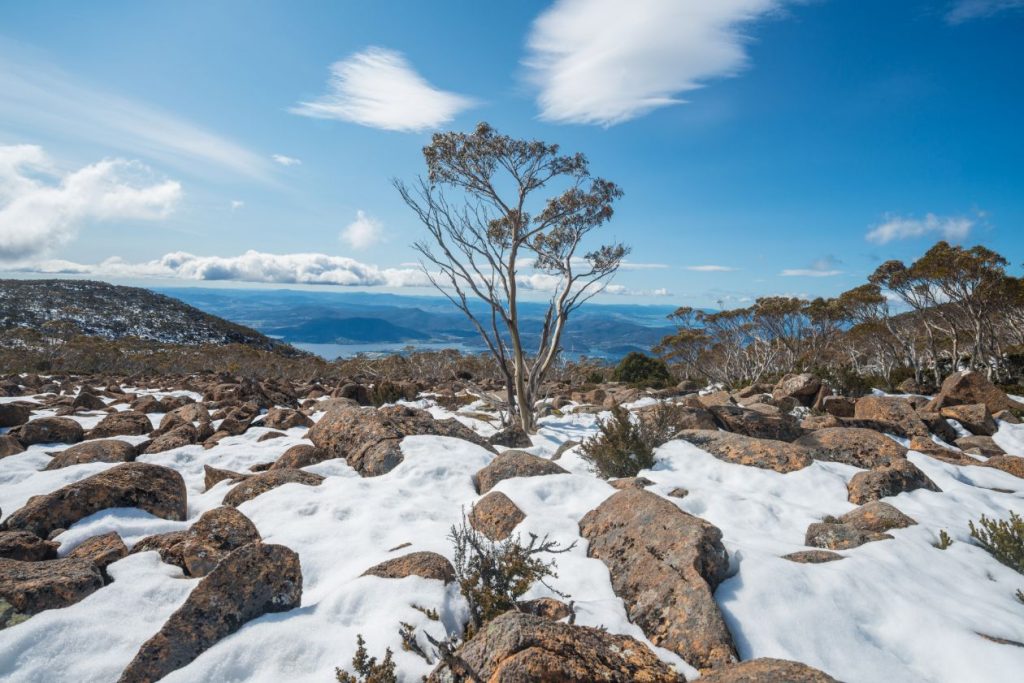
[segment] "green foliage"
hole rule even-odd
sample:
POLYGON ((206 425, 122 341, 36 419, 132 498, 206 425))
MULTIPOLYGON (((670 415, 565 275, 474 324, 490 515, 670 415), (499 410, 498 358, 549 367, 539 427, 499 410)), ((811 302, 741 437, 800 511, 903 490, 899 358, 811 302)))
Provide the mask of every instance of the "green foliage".
POLYGON ((1024 575, 1024 518, 1015 512, 1011 512, 1008 520, 1000 520, 990 519, 983 515, 976 526, 974 522, 969 523, 971 535, 977 541, 979 545, 991 554, 1000 562, 1024 575))
POLYGON ((605 479, 636 476, 641 470, 651 468, 654 464, 654 449, 673 438, 680 429, 680 423, 684 413, 682 407, 669 403, 659 403, 655 407, 644 412, 639 420, 633 420, 629 412, 621 407, 612 408, 612 418, 601 424, 599 433, 582 444, 580 451, 582 457, 594 466, 599 476, 605 479))
POLYGON ((944 550, 950 547, 953 543, 953 541, 946 531, 947 530, 940 530, 938 540, 938 541, 932 545, 940 550, 944 550))
POLYGON ((613 373, 614 381, 655 388, 663 387, 671 383, 672 378, 667 365, 663 359, 651 357, 637 352, 631 352, 620 361, 613 373))
POLYGON ((378 663, 376 658, 368 655, 363 637, 360 633, 357 637, 357 649, 352 659, 352 665, 355 675, 348 673, 340 668, 336 668, 336 678, 339 683, 397 683, 397 679, 393 654, 390 648, 386 649, 384 659, 378 663))
POLYGON ((472 528, 463 515, 462 524, 452 527, 449 535, 454 547, 454 566, 459 587, 470 608, 471 621, 467 628, 467 638, 492 619, 507 611, 518 608, 520 598, 538 581, 554 592, 558 593, 546 583, 547 578, 557 578, 554 561, 541 559, 540 553, 565 553, 576 545, 561 546, 547 537, 539 538, 531 533, 529 543, 523 545, 518 534, 500 542, 492 541, 472 528))

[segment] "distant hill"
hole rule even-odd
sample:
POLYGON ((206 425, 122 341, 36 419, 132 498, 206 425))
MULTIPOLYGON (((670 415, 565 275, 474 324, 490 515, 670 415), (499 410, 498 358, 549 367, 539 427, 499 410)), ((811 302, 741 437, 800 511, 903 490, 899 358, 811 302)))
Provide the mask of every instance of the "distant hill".
POLYGON ((290 342, 321 343, 334 343, 338 344, 355 343, 422 341, 428 340, 431 336, 416 330, 400 326, 379 318, 348 317, 344 318, 315 318, 291 327, 267 328, 266 332, 290 342))
POLYGON ((0 280, 0 345, 9 345, 22 337, 19 333, 37 333, 47 338, 66 340, 81 334, 112 340, 134 338, 169 344, 196 345, 214 345, 237 344, 294 355, 302 352, 252 329, 204 312, 177 299, 145 289, 112 285, 107 283, 82 280, 0 280))

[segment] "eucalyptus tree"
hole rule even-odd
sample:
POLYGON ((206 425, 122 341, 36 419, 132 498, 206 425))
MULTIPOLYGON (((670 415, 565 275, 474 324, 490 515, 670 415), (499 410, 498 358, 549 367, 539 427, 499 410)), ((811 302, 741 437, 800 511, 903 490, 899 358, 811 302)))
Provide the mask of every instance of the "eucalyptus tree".
POLYGON ((614 183, 591 174, 584 154, 562 154, 558 145, 504 136, 483 122, 472 133, 437 132, 423 151, 428 173, 410 186, 396 179, 395 187, 426 228, 430 238, 414 243, 428 280, 468 317, 500 369, 505 381, 509 409, 507 419, 529 433, 536 429, 536 404, 543 380, 554 363, 571 313, 604 289, 629 251, 625 245, 612 243, 584 250, 591 233, 612 219, 614 202, 623 194, 614 183), (540 288, 551 293, 535 346, 527 349, 521 309, 522 292, 540 288))

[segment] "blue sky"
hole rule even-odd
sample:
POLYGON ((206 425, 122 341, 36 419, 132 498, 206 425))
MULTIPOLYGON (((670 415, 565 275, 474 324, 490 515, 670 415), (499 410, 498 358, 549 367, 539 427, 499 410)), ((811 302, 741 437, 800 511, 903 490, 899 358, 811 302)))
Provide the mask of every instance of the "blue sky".
POLYGON ((301 283, 320 280, 417 294, 412 242, 425 234, 391 186, 391 178, 413 179, 424 168, 420 151, 434 129, 470 130, 481 119, 514 136, 540 138, 588 155, 593 172, 616 181, 626 193, 605 233, 632 245, 631 267, 619 274, 611 300, 733 306, 765 294, 832 295, 856 285, 884 258, 914 259, 939 238, 989 246, 1010 258, 1017 273, 1024 247, 1024 87, 1024 0, 635 0, 574 0, 511 2, 58 2, 38 1, 0 5, 0 269, 23 276, 57 272, 144 284, 301 283))

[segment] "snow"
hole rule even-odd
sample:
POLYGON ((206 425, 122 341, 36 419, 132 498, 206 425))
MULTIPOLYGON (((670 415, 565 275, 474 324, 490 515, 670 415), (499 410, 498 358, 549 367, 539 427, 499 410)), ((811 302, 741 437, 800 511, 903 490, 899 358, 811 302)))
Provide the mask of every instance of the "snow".
MULTIPOLYGON (((679 486, 689 490, 687 497, 666 499, 721 528, 732 571, 715 593, 742 659, 767 656, 801 660, 845 681, 1017 681, 1024 664, 1024 648, 990 642, 978 634, 1024 642, 1024 607, 1013 598, 1024 578, 971 543, 967 523, 984 515, 1001 518, 1024 507, 1024 481, 993 468, 954 466, 914 452, 908 457, 941 487, 942 493, 915 490, 886 500, 919 522, 888 539, 841 552, 845 560, 817 565, 793 563, 780 557, 801 549, 808 524, 851 510, 845 485, 858 469, 838 463, 817 462, 789 475, 723 462, 687 443, 676 440, 658 449, 655 468, 640 473, 656 483, 648 489, 663 496, 679 486), (932 545, 944 529, 955 541, 946 551, 932 545)), ((304 580, 301 608, 256 619, 165 679, 171 683, 199 681, 331 681, 336 666, 348 667, 359 633, 373 656, 391 648, 402 680, 417 681, 433 667, 400 646, 399 621, 440 638, 466 619, 466 606, 456 587, 417 577, 395 580, 361 576, 374 563, 425 549, 452 557, 448 533, 477 498, 471 477, 494 456, 476 445, 448 437, 416 436, 401 442, 405 460, 388 475, 363 479, 341 459, 306 468, 327 478, 317 487, 288 483, 241 505, 267 542, 284 544, 299 553, 304 580), (431 621, 413 605, 439 611, 442 622, 431 621)), ((130 556, 108 568, 115 582, 69 608, 47 611, 0 633, 0 680, 111 681, 197 584, 150 552, 130 556)), ((554 556, 558 574, 549 584, 575 601, 578 624, 600 626, 647 641, 612 590, 606 566, 586 554, 586 541, 579 536, 578 520, 616 491, 594 475, 574 447, 557 460, 568 474, 506 480, 495 486, 527 513, 516 532, 547 537, 573 549, 554 556)), ((257 443, 265 428, 256 427, 207 449, 193 445, 138 459, 175 468, 184 477, 189 495, 189 521, 174 523, 135 509, 107 509, 83 519, 59 536, 62 555, 90 536, 116 530, 130 546, 146 535, 187 528, 202 513, 219 505, 231 485, 225 481, 204 492, 203 465, 236 470, 271 461, 304 438, 304 428, 289 429, 286 437, 257 443)), ((0 469, 0 508, 8 515, 33 495, 46 493, 113 465, 79 465, 50 472, 38 471, 61 446, 49 444, 3 459, 0 469)), ((562 443, 587 439, 608 414, 569 413, 542 419, 531 452, 551 458, 562 443)), ((1010 452, 1024 453, 1024 426, 1002 423, 994 440, 1010 452)), ((489 421, 455 412, 456 418, 485 435, 496 429, 489 421)), ((690 678, 697 673, 671 652, 654 650, 690 678)), ((443 419, 454 414, 423 398, 412 403, 443 419)), ((527 597, 555 595, 538 584, 527 597)), ((459 413, 477 413, 483 406, 472 404, 459 413)), ((99 416, 74 418, 92 424, 99 416)))

